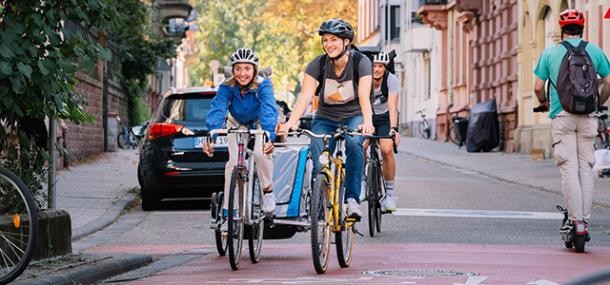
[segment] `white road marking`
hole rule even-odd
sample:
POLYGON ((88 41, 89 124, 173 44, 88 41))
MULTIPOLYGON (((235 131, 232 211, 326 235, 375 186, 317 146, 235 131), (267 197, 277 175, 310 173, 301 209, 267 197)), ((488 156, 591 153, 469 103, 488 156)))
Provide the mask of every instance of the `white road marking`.
POLYGON ((423 209, 399 208, 392 214, 399 216, 412 216, 435 217, 455 217, 478 218, 494 218, 517 219, 548 219, 555 220, 563 218, 563 214, 559 212, 538 212, 516 211, 502 211, 480 210, 441 209, 423 209))
POLYGON ((548 280, 542 279, 541 279, 527 283, 529 285, 559 285, 559 284, 548 280))
POLYGON ((482 281, 483 282, 489 278, 486 276, 469 276, 466 282, 464 283, 453 283, 453 285, 483 285, 482 281))

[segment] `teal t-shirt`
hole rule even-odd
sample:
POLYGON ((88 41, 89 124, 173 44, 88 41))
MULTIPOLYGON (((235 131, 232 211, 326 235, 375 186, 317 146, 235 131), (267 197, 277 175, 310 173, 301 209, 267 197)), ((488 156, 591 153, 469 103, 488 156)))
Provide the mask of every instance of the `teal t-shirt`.
MULTIPOLYGON (((564 46, 558 43, 544 50, 533 73, 540 79, 544 81, 549 79, 553 82, 550 86, 551 91, 550 100, 550 109, 549 116, 551 119, 556 117, 563 109, 558 97, 557 91, 553 84, 557 85, 557 80, 561 64, 567 50, 564 46)), ((591 58, 596 71, 603 79, 610 74, 610 63, 603 50, 593 43, 588 43, 585 49, 591 58)), ((565 39, 574 46, 578 46, 583 39, 578 38, 565 39)))

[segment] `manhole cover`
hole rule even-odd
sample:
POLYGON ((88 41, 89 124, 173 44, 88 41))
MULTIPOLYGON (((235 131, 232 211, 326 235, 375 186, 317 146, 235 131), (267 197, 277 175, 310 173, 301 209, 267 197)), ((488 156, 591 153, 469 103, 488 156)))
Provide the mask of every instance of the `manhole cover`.
POLYGON ((387 270, 365 271, 364 273, 365 275, 380 276, 406 277, 415 277, 419 278, 424 277, 444 277, 467 276, 475 276, 479 273, 467 272, 463 272, 450 270, 438 269, 394 269, 392 270, 387 270))

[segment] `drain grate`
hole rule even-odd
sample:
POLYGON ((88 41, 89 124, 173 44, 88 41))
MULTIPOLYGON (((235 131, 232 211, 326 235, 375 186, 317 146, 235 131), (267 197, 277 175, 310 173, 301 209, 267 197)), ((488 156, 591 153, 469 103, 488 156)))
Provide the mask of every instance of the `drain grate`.
POLYGON ((394 269, 390 270, 385 270, 365 271, 364 274, 366 275, 377 276, 400 277, 411 277, 415 278, 432 277, 445 277, 468 276, 477 276, 479 273, 469 272, 463 272, 450 270, 440 269, 394 269))

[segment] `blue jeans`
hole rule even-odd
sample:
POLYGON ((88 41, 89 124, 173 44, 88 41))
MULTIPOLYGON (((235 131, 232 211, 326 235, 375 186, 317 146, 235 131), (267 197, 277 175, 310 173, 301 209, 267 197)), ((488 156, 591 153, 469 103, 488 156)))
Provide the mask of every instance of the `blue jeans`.
MULTIPOLYGON (((347 136, 345 139, 345 148, 344 156, 346 163, 346 182, 345 180, 346 192, 345 199, 352 198, 359 202, 359 198, 361 190, 361 184, 364 167, 363 142, 364 138, 361 136, 347 136)), ((357 116, 337 122, 321 118, 315 118, 312 123, 312 133, 321 134, 330 133, 343 126, 345 126, 350 129, 357 129, 359 125, 363 122, 362 116, 357 116)), ((323 143, 322 139, 312 139, 310 148, 314 165, 313 171, 314 175, 318 173, 321 167, 318 158, 323 149, 323 143)), ((335 141, 331 141, 330 150, 332 152, 336 145, 335 141)))

